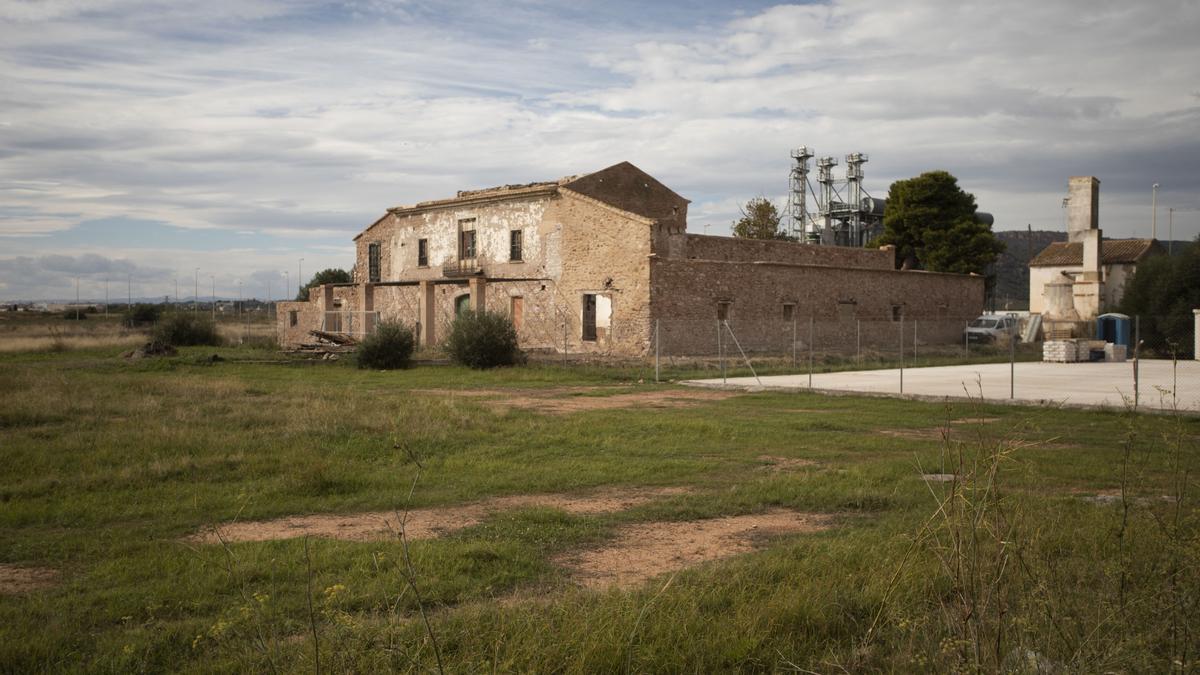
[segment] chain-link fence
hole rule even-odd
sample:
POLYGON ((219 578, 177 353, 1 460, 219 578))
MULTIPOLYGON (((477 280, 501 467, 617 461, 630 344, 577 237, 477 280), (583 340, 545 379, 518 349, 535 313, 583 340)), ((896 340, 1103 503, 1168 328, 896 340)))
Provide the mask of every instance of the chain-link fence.
POLYGON ((1195 361, 1194 322, 1182 322, 1179 317, 1118 317, 1078 324, 1065 333, 1060 326, 1049 340, 1042 340, 1042 332, 1025 317, 1003 315, 967 321, 945 320, 832 321, 807 318, 783 321, 695 320, 655 320, 651 348, 656 379, 695 379, 735 384, 957 397, 976 394, 988 398, 1063 402, 1114 407, 1140 407, 1200 410, 1200 362, 1195 361), (956 370, 929 366, 970 366, 956 370))

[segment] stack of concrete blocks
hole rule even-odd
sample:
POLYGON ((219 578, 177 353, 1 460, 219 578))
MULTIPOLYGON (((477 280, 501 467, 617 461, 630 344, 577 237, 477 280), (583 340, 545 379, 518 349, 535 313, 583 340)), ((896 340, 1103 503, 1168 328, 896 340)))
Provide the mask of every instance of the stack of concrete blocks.
POLYGON ((1047 362, 1068 363, 1078 361, 1078 350, 1074 340, 1048 340, 1043 343, 1043 361, 1047 362))
POLYGON ((1064 363, 1081 362, 1087 362, 1091 360, 1091 352, 1104 349, 1106 361, 1118 360, 1123 361, 1125 357, 1125 346, 1108 344, 1102 341, 1087 339, 1050 340, 1043 343, 1043 361, 1064 363), (1119 352, 1120 358, 1116 358, 1119 352))

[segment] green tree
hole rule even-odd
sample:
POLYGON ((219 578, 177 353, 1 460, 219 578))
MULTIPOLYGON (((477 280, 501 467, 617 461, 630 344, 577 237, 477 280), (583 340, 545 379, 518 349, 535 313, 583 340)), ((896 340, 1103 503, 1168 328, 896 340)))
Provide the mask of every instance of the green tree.
POLYGON ((937 272, 984 273, 1006 247, 992 232, 990 226, 979 221, 976 216, 976 202, 973 195, 962 190, 953 174, 938 170, 923 173, 916 177, 894 182, 889 190, 884 217, 884 232, 876 243, 896 245, 898 263, 904 268, 924 269, 937 272))
POLYGON ((1153 256, 1140 262, 1132 279, 1127 282, 1119 311, 1132 317, 1139 316, 1139 330, 1144 349, 1154 354, 1165 357, 1193 358, 1194 308, 1200 307, 1200 240, 1189 245, 1182 254, 1153 256))
POLYGON ((742 217, 734 223, 732 228, 733 236, 741 238, 776 240, 796 240, 781 229, 782 216, 774 204, 764 197, 760 196, 752 199, 741 209, 742 217))
POLYGON ((296 297, 296 301, 307 301, 309 296, 309 289, 325 284, 342 283, 348 283, 352 281, 350 273, 342 269, 336 268, 328 268, 316 273, 308 283, 300 287, 296 297))

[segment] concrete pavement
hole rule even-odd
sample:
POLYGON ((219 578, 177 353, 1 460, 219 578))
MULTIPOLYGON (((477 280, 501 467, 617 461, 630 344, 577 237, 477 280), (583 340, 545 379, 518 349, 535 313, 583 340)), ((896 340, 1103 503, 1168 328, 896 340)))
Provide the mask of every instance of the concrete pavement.
MULTIPOLYGON (((914 368, 903 370, 903 396, 942 398, 978 398, 998 402, 1009 402, 1012 382, 1013 402, 1028 404, 1052 403, 1073 406, 1123 408, 1134 397, 1134 363, 1130 361, 1122 363, 1065 363, 1023 362, 1015 364, 1015 378, 1010 378, 1010 363, 914 368)), ((1200 361, 1180 361, 1174 370, 1171 361, 1142 359, 1139 364, 1138 408, 1172 409, 1172 393, 1177 391, 1176 402, 1179 410, 1200 411, 1200 361)), ((901 396, 901 373, 898 369, 813 374, 811 389, 830 392, 901 396)), ((724 386, 753 390, 809 390, 809 375, 761 376, 761 385, 752 377, 729 378, 724 386)), ((721 387, 723 381, 719 378, 682 382, 694 386, 721 387)))

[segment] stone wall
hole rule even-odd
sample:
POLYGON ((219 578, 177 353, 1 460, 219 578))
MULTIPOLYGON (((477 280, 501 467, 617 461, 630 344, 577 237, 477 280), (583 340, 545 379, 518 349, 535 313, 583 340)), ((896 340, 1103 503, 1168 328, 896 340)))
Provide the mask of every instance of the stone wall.
POLYGON ((783 241, 762 240, 689 234, 686 238, 683 256, 689 259, 731 262, 775 262, 808 265, 889 270, 894 269, 894 249, 873 249, 814 245, 783 241))
POLYGON ((789 344, 792 331, 806 335, 810 318, 821 326, 822 338, 832 346, 862 339, 864 346, 888 347, 898 343, 900 318, 911 327, 915 321, 922 327, 918 339, 925 344, 960 344, 964 325, 983 311, 984 277, 912 271, 837 268, 773 263, 752 263, 657 259, 651 265, 651 296, 656 318, 671 352, 680 355, 704 355, 715 350, 718 313, 720 304, 743 344, 770 349, 789 344), (870 328, 859 335, 862 325, 870 328))
POLYGON ((647 354, 650 337, 650 273, 649 262, 654 221, 622 211, 584 195, 567 192, 548 207, 545 219, 563 224, 561 261, 563 269, 557 281, 555 301, 563 308, 569 352, 629 356, 647 354), (604 296, 611 304, 610 326, 594 341, 582 340, 583 297, 586 293, 604 296))

